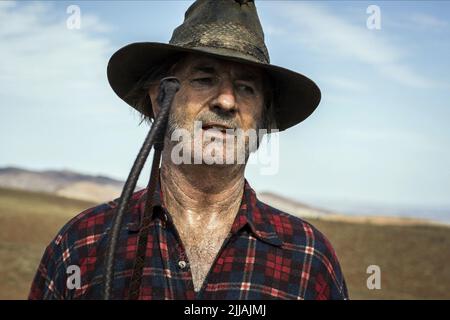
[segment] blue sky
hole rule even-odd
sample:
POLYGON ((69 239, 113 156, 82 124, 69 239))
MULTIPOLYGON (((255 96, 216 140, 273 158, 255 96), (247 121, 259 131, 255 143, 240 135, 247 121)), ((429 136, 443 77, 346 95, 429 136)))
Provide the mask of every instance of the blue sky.
MULTIPOLYGON (((450 3, 442 1, 356 2, 334 1, 305 2, 301 1, 256 1, 272 63, 295 70, 312 78, 322 90, 322 102, 314 114, 300 125, 280 134, 280 166, 277 175, 261 175, 257 165, 249 165, 246 176, 257 191, 272 191, 303 201, 315 203, 331 203, 348 202, 406 206, 422 206, 450 209, 450 3), (370 30, 366 27, 367 7, 371 4, 379 5, 381 12, 381 30, 370 30)), ((0 1, 0 166, 14 165, 32 169, 65 168, 92 174, 100 174, 125 179, 148 129, 145 125, 139 125, 139 116, 112 92, 106 78, 106 67, 109 57, 122 46, 135 41, 168 41, 174 28, 181 23, 185 11, 192 1, 133 1, 10 2, 0 1), (71 30, 66 27, 67 7, 74 4, 81 8, 81 29, 71 30)), ((140 183, 144 185, 148 175, 144 173, 140 183)))

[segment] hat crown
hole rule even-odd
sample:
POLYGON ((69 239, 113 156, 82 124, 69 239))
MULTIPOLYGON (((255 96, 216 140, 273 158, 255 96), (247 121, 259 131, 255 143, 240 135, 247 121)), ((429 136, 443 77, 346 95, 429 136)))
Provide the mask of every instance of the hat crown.
POLYGON ((264 42, 264 35, 253 0, 196 0, 189 8, 186 12, 183 23, 175 29, 169 42, 170 44, 189 48, 193 48, 221 52, 226 55, 242 58, 266 64, 270 63, 269 54, 264 42))

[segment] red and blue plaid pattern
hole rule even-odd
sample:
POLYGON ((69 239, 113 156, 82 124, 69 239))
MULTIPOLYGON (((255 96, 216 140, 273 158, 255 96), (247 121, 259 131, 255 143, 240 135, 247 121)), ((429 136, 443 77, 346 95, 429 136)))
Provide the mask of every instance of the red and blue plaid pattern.
MULTIPOLYGON (((200 291, 194 291, 188 258, 170 217, 161 202, 161 192, 159 185, 153 197, 154 208, 147 242, 145 263, 139 298, 146 299, 348 299, 348 294, 344 278, 335 253, 329 241, 309 223, 267 205, 258 200, 254 192, 246 181, 242 203, 231 229, 200 291)), ((119 201, 115 200, 82 212, 65 225, 45 251, 30 291, 29 299, 102 299, 105 256, 108 232, 119 201), (81 288, 69 289, 66 284, 68 276, 67 268, 73 264, 80 268, 81 288)), ((136 256, 138 234, 125 227, 121 231, 115 267, 113 299, 126 299, 136 256)), ((133 194, 129 213, 125 217, 124 226, 137 221, 144 210, 147 188, 133 194)))

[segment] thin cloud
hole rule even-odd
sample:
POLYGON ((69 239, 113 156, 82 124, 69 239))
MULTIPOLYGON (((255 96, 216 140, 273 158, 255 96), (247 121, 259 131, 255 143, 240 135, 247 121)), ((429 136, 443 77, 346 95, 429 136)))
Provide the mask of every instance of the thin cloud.
POLYGON ((2 46, 0 53, 0 61, 5 62, 0 65, 0 96, 2 100, 1 109, 14 105, 16 110, 26 110, 30 112, 34 108, 42 111, 63 112, 69 115, 73 109, 79 114, 95 112, 92 106, 101 110, 108 93, 105 74, 107 60, 112 49, 107 38, 98 36, 96 32, 107 32, 109 27, 100 22, 97 17, 90 15, 81 15, 81 29, 69 30, 66 25, 66 16, 56 11, 52 4, 39 2, 26 3, 19 6, 12 2, 2 3, 0 7, 0 42, 2 46), (60 106, 64 102, 64 109, 60 106))
POLYGON ((321 79, 321 82, 343 90, 347 90, 353 92, 360 91, 364 91, 368 88, 360 82, 359 82, 355 80, 343 77, 337 76, 326 76, 321 79))
MULTIPOLYGON (((352 23, 321 5, 302 2, 284 2, 282 6, 278 5, 274 8, 284 21, 286 35, 310 49, 325 54, 332 54, 343 59, 350 59, 367 64, 379 70, 386 76, 403 85, 420 88, 426 88, 439 85, 436 81, 426 78, 402 61, 408 55, 404 48, 400 48, 382 34, 383 30, 367 30, 365 23, 358 25, 352 23)), ((276 33, 280 33, 279 27, 276 33)))
POLYGON ((415 13, 410 16, 408 20, 414 25, 415 25, 421 28, 431 29, 438 30, 442 30, 447 28, 449 24, 447 21, 443 20, 431 15, 422 13, 415 13))

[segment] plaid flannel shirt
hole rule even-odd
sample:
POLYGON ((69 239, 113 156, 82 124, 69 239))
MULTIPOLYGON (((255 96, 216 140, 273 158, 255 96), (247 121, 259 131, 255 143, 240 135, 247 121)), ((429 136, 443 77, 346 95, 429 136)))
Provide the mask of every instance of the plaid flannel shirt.
MULTIPOLYGON (((308 222, 273 208, 258 200, 255 193, 246 181, 242 202, 230 232, 216 258, 199 292, 194 291, 188 257, 168 213, 161 202, 162 196, 159 184, 153 197, 153 214, 147 242, 145 263, 139 299, 348 299, 348 294, 344 278, 335 253, 329 241, 308 222)), ((67 223, 46 249, 31 287, 29 299, 102 299, 105 256, 109 230, 118 204, 116 200, 85 210, 67 223), (72 265, 79 266, 81 287, 72 289, 66 285, 70 273, 67 268, 72 265)), ((111 296, 115 299, 127 299, 130 280, 136 255, 138 234, 123 227, 120 234, 115 266, 114 290, 111 296)), ((130 202, 130 211, 124 216, 124 226, 137 220, 144 208, 147 188, 134 193, 130 202)))

